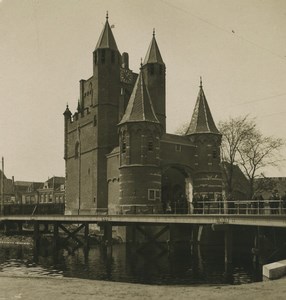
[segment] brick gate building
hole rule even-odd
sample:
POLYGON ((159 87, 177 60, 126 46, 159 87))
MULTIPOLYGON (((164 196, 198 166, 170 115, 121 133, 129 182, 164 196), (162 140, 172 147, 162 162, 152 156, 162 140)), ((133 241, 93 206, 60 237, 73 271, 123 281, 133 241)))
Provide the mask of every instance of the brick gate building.
POLYGON ((165 85, 166 67, 159 50, 154 33, 145 58, 137 74, 129 69, 128 53, 120 53, 107 18, 104 27, 93 54, 93 74, 89 79, 80 81, 80 97, 77 110, 73 115, 67 106, 64 115, 65 146, 64 155, 66 166, 66 214, 92 214, 102 209, 108 208, 110 213, 125 212, 135 206, 141 213, 147 213, 151 210, 160 212, 170 205, 173 210, 177 207, 183 207, 187 210, 194 193, 206 194, 211 199, 215 198, 216 193, 221 193, 222 187, 220 164, 220 152, 221 136, 214 122, 203 89, 202 82, 200 82, 198 96, 187 132, 183 136, 166 133, 166 89, 165 85))

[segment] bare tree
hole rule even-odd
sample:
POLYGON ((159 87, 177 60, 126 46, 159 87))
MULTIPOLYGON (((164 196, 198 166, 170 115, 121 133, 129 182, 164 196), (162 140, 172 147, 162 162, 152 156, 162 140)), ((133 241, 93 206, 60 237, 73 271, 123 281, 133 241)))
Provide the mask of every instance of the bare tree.
POLYGON ((239 150, 243 145, 245 140, 249 140, 256 130, 256 125, 253 119, 251 119, 247 116, 241 116, 243 117, 229 118, 228 120, 220 122, 218 125, 219 130, 222 135, 221 156, 222 166, 222 170, 224 177, 226 181, 226 187, 229 198, 233 196, 233 181, 234 171, 235 165, 239 164, 240 155, 239 150))
POLYGON ((254 181, 254 193, 258 193, 260 194, 264 192, 270 192, 276 189, 277 183, 273 178, 266 177, 262 172, 259 177, 255 180, 254 181))
POLYGON ((277 166, 281 159, 280 151, 284 144, 283 140, 279 138, 270 137, 264 136, 256 129, 252 134, 252 135, 245 139, 238 149, 239 155, 239 163, 243 170, 249 181, 250 197, 252 197, 254 193, 254 180, 259 176, 258 172, 269 166, 277 166))

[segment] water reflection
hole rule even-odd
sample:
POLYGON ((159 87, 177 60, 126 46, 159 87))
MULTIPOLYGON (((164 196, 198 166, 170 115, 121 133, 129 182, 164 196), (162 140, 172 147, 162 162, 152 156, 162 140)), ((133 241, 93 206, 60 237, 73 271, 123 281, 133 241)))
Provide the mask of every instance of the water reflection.
POLYGON ((6 274, 25 276, 51 276, 68 277, 125 282, 156 284, 238 284, 251 282, 261 280, 261 269, 252 264, 252 255, 248 255, 234 254, 232 265, 225 265, 223 247, 202 247, 192 249, 189 245, 185 245, 170 252, 166 251, 161 247, 145 247, 143 251, 138 251, 139 246, 127 246, 124 244, 119 244, 109 248, 105 248, 101 246, 93 246, 88 249, 80 248, 74 251, 68 248, 61 248, 56 251, 48 245, 42 246, 36 253, 32 247, 16 245, 0 245, 0 271, 6 274))

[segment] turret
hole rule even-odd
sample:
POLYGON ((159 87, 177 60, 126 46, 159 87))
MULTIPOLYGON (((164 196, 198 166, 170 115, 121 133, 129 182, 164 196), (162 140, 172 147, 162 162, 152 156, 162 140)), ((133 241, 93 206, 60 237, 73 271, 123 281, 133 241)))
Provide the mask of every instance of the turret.
POLYGON ((71 112, 69 109, 68 105, 67 104, 65 112, 63 113, 64 117, 64 148, 64 159, 68 158, 67 157, 67 153, 68 137, 68 126, 71 120, 72 113, 71 112))
POLYGON ((121 121, 118 125, 119 129, 120 157, 120 196, 119 201, 121 205, 124 204, 134 205, 138 204, 159 209, 161 197, 161 174, 159 166, 160 162, 159 158, 160 148, 160 137, 162 133, 162 128, 158 119, 155 113, 150 95, 144 80, 142 67, 136 82, 124 115, 121 121))
POLYGON ((162 126, 164 132, 166 132, 166 100, 165 93, 166 95, 165 86, 165 78, 166 68, 161 55, 155 36, 155 30, 153 30, 153 36, 146 55, 144 60, 142 69, 145 82, 150 94, 153 104, 155 113, 159 121, 162 126))
POLYGON ((194 159, 194 168, 195 172, 194 181, 194 192, 207 194, 210 199, 214 198, 216 193, 221 193, 222 185, 220 162, 220 155, 221 135, 215 124, 203 90, 202 81, 201 79, 198 96, 192 116, 190 124, 185 134, 189 139, 192 142, 196 145, 196 151, 194 159))

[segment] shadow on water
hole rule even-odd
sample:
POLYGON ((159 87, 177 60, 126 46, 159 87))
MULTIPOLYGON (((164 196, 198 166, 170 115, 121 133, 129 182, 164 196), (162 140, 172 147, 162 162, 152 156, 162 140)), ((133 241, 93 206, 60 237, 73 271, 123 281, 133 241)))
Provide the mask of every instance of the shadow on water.
POLYGON ((161 247, 144 247, 144 251, 129 245, 119 244, 113 245, 112 249, 97 245, 93 246, 88 249, 82 248, 74 250, 67 248, 61 248, 54 250, 50 245, 42 245, 36 253, 32 247, 17 245, 0 245, 0 271, 6 274, 30 276, 42 276, 69 277, 89 279, 152 284, 182 284, 186 285, 195 284, 238 284, 252 282, 261 280, 261 267, 253 265, 251 253, 243 256, 238 253, 234 253, 232 265, 224 265, 224 248, 217 246, 202 246, 194 249, 189 245, 184 245, 173 251, 167 251, 166 243, 161 247))

